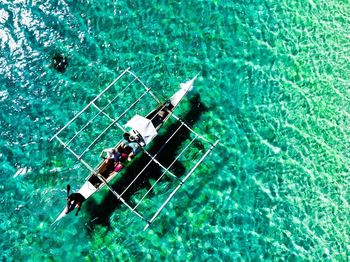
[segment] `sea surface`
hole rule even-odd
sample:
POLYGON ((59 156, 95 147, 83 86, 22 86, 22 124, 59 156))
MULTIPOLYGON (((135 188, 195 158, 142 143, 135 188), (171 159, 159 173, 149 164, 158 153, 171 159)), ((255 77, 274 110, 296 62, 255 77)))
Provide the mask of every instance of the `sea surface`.
MULTIPOLYGON (((347 1, 333 0, 283 1, 271 0, 152 1, 86 0, 69 1, 1 0, 0 5, 0 205, 0 247, 1 261, 348 261, 350 257, 350 128, 350 5, 347 1), (192 91, 176 111, 196 131, 212 141, 218 138, 220 142, 182 187, 146 232, 142 230, 146 224, 105 189, 85 202, 79 215, 70 214, 55 225, 50 226, 66 204, 67 184, 76 192, 89 172, 75 157, 51 137, 83 108, 124 70, 129 68, 160 97, 167 98, 177 91, 179 84, 199 74, 192 91), (67 57, 68 65, 63 73, 55 70, 51 63, 57 54, 67 57)), ((155 210, 172 190, 174 180, 166 179, 159 182, 142 206, 144 211, 155 210)), ((178 164, 183 178, 205 147, 197 144, 178 164)), ((156 181, 152 177, 136 186, 127 199, 132 204, 156 181)), ((170 159, 185 147, 190 134, 178 135, 176 145, 162 154, 170 159)), ((95 127, 80 137, 76 146, 88 144, 106 120, 101 120, 95 127)), ((132 167, 111 183, 117 191, 121 179, 135 175, 132 167)), ((105 147, 114 145, 119 139, 117 135, 101 142, 105 147)), ((130 102, 128 95, 116 101, 122 109, 130 102)), ((173 123, 168 123, 162 131, 163 137, 172 132, 173 123)), ((61 135, 67 140, 77 130, 79 122, 71 131, 61 135)), ((90 158, 98 162, 101 145, 90 158)))

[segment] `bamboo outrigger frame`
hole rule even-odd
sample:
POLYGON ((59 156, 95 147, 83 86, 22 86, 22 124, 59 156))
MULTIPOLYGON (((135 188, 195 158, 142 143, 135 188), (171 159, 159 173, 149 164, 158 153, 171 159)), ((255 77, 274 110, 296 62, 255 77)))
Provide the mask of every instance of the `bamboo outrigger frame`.
MULTIPOLYGON (((106 185, 111 192, 128 208, 135 214, 147 223, 144 228, 145 231, 153 222, 186 181, 214 148, 218 144, 219 140, 212 142, 207 139, 195 131, 186 123, 174 114, 173 110, 185 95, 192 85, 197 76, 187 83, 188 87, 186 91, 182 91, 182 97, 178 98, 175 97, 176 103, 173 108, 169 108, 166 103, 162 104, 160 99, 156 96, 146 84, 132 72, 127 68, 109 85, 100 93, 86 106, 78 113, 49 140, 56 139, 82 163, 91 173, 87 178, 88 179, 94 176, 101 182, 96 189, 86 197, 88 197, 106 185), (100 174, 99 169, 103 164, 103 161, 93 168, 89 163, 83 159, 84 155, 98 142, 105 133, 113 127, 118 127, 122 132, 126 132, 126 128, 119 121, 149 93, 159 106, 158 110, 162 110, 166 111, 166 115, 160 126, 164 123, 171 117, 176 121, 180 123, 178 127, 155 154, 151 154, 146 148, 146 146, 141 146, 142 151, 151 159, 148 162, 123 191, 119 193, 108 184, 115 176, 106 178, 100 174), (171 192, 167 198, 158 208, 151 218, 147 218, 137 210, 142 202, 154 188, 157 183, 164 177, 166 175, 178 182, 176 186, 171 192), (163 172, 155 182, 133 207, 123 198, 124 195, 143 173, 151 163, 157 164, 163 172), (79 153, 73 150, 69 145, 100 115, 104 116, 111 122, 90 144, 79 153), (179 174, 174 174, 171 169, 177 160, 187 152, 193 143, 199 140, 209 146, 197 162, 192 167, 188 173, 184 176, 179 174), (168 166, 163 165, 157 158, 157 157, 165 147, 176 135, 182 128, 186 128, 193 136, 187 144, 168 166), (106 109, 129 88, 137 81, 144 88, 144 92, 127 108, 120 114, 116 118, 107 114, 106 109), (65 143, 59 135, 67 128, 80 116, 91 107, 95 108, 97 113, 65 143), (134 77, 127 85, 102 108, 95 103, 99 99, 125 75, 134 77)), ((157 111, 152 111, 149 115, 149 120, 152 121, 158 114, 151 115, 157 111)), ((65 215, 63 211, 55 222, 65 215)), ((116 148, 121 141, 119 141, 115 147, 116 148)))

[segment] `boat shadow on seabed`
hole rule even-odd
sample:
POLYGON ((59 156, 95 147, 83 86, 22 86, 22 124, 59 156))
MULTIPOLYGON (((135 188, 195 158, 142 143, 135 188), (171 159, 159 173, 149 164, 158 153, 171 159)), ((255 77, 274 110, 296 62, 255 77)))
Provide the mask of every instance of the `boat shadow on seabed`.
MULTIPOLYGON (((119 200, 116 197, 112 192, 109 191, 100 204, 93 199, 89 200, 85 205, 85 211, 89 218, 89 222, 86 224, 88 231, 92 231, 95 225, 101 225, 110 228, 110 217, 123 203, 119 200)), ((120 193, 124 191, 134 179, 137 174, 146 166, 150 159, 146 154, 142 154, 142 156, 137 158, 129 165, 116 182, 110 184, 114 190, 120 193)), ((147 167, 147 169, 128 189, 123 195, 123 198, 127 203, 133 195, 141 189, 145 189, 149 190, 151 188, 150 179, 156 179, 164 172, 157 164, 152 164, 147 167)), ((165 166, 169 166, 174 161, 177 156, 178 151, 182 146, 182 142, 190 137, 190 131, 186 128, 182 128, 180 132, 175 136, 170 141, 161 153, 157 156, 157 160, 165 166)), ((191 125, 199 121, 201 114, 209 110, 201 103, 199 94, 194 94, 190 100, 190 110, 182 118, 182 120, 191 125)), ((156 154, 168 139, 181 124, 178 121, 165 128, 165 134, 157 136, 154 140, 153 145, 149 150, 152 155, 156 154)), ((176 170, 176 174, 185 174, 185 168, 178 160, 173 165, 172 170, 176 170)), ((152 197, 152 192, 150 192, 150 197, 152 197)), ((171 178, 167 178, 168 180, 172 180, 171 178)))

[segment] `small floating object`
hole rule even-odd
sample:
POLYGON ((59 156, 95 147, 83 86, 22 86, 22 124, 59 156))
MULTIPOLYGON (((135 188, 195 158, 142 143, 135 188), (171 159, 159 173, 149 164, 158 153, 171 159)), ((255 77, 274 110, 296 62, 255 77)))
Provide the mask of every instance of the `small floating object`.
POLYGON ((18 211, 24 206, 20 204, 20 205, 15 208, 15 211, 18 211))
POLYGON ((0 101, 2 101, 6 99, 7 99, 8 95, 8 91, 6 90, 2 91, 0 91, 0 101))
POLYGON ((26 174, 29 170, 27 167, 22 167, 24 168, 19 168, 13 177, 16 178, 17 176, 21 176, 26 174))
POLYGON ((52 66, 58 71, 62 73, 65 71, 68 65, 68 60, 66 56, 62 54, 55 54, 52 59, 52 66))

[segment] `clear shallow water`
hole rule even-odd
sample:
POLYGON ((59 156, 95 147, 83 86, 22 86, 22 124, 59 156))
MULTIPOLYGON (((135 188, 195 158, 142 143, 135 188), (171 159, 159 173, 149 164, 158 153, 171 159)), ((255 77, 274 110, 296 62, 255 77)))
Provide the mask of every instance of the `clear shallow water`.
MULTIPOLYGON (((236 2, 218 1, 145 3, 141 2, 93 1, 39 3, 34 1, 1 1, 0 6, 0 36, 1 42, 0 73, 1 177, 0 244, 3 260, 71 260, 85 257, 89 260, 211 260, 346 260, 350 257, 349 184, 349 68, 349 4, 336 1, 312 1, 304 2, 270 1, 236 2), (70 216, 56 227, 49 227, 64 203, 66 184, 79 185, 87 174, 57 143, 49 143, 48 139, 77 112, 128 66, 163 96, 171 95, 178 83, 200 73, 195 89, 204 108, 193 125, 197 130, 220 137, 221 143, 181 190, 148 231, 142 232, 143 223, 123 207, 115 207, 107 217, 108 223, 89 225, 91 210, 102 209, 103 204, 113 205, 106 191, 100 193, 84 206, 79 217, 70 216), (66 53, 70 65, 62 75, 50 67, 51 57, 58 52, 66 53)), ((188 108, 185 104, 178 112, 184 114, 188 108)))

